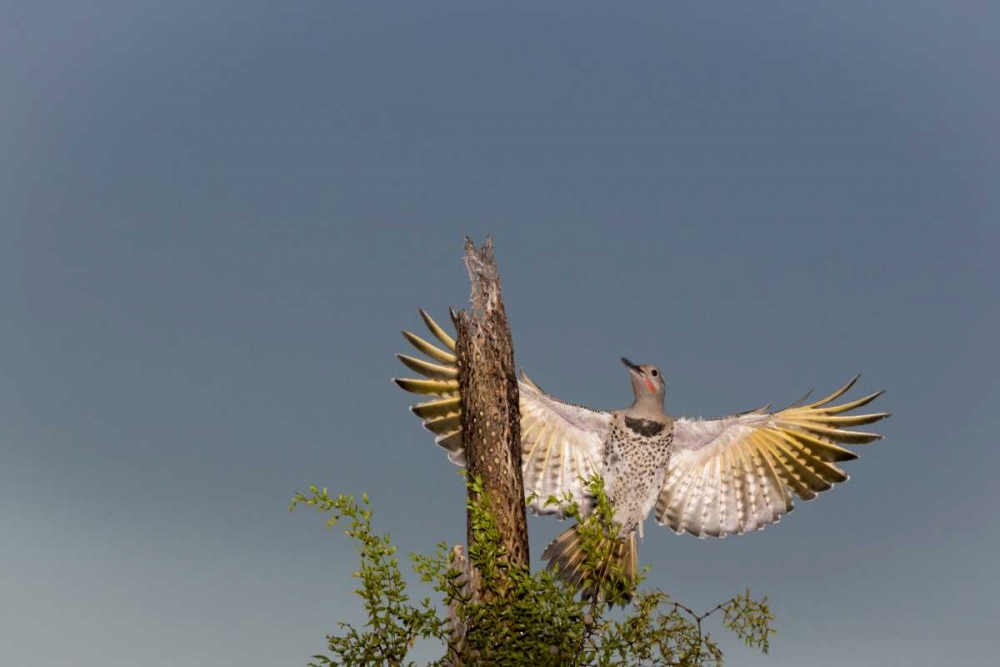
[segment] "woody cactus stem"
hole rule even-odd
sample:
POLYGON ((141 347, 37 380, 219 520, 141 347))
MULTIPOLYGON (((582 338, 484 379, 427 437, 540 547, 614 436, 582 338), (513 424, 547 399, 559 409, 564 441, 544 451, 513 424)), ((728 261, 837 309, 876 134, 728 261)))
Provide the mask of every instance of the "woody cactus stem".
MULTIPOLYGON (((488 237, 478 250, 470 238, 465 239, 465 261, 471 281, 471 313, 451 312, 457 333, 456 353, 458 362, 462 415, 462 428, 468 474, 481 478, 502 535, 502 544, 510 564, 529 565, 529 551, 521 463, 519 399, 510 331, 502 299, 499 276, 493 252, 492 238, 488 237)), ((470 515, 467 538, 471 549, 474 539, 470 515)))

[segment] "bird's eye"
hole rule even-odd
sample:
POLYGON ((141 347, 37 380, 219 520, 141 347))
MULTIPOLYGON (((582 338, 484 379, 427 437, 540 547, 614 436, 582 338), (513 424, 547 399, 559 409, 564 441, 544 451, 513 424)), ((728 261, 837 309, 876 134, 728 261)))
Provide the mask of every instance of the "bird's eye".
POLYGON ((651 372, 651 374, 653 377, 657 377, 658 375, 658 371, 655 369, 654 368, 651 372))

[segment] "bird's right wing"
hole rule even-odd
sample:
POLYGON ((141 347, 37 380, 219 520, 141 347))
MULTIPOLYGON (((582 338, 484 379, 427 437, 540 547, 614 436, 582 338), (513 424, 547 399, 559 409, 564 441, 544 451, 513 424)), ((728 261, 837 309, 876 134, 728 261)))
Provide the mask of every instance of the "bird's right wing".
POLYGON ((436 434, 435 443, 447 450, 449 460, 460 466, 465 466, 465 453, 462 439, 461 414, 457 359, 455 353, 456 342, 421 308, 420 313, 430 332, 444 345, 445 350, 423 339, 409 331, 403 331, 403 336, 419 351, 437 363, 402 354, 395 355, 403 364, 427 379, 415 379, 405 378, 392 380, 401 388, 414 394, 432 396, 431 399, 412 405, 409 410, 422 420, 423 427, 436 434))
MULTIPOLYGON (((582 480, 601 472, 604 442, 610 423, 610 414, 563 402, 547 394, 523 374, 519 382, 523 484, 526 497, 533 497, 528 506, 536 514, 565 516, 567 507, 561 502, 554 505, 547 504, 548 497, 554 496, 561 501, 567 493, 579 504, 582 512, 589 512, 590 500, 582 480)), ((405 355, 396 355, 402 363, 426 379, 395 379, 396 384, 408 392, 434 397, 411 407, 411 411, 421 418, 424 427, 436 434, 435 442, 447 450, 449 459, 462 467, 466 462, 461 425, 461 410, 455 342, 427 313, 421 310, 421 315, 430 332, 444 345, 443 349, 406 330, 403 336, 418 350, 437 363, 405 355)))
POLYGON ((567 510, 561 501, 568 492, 585 515, 591 508, 592 500, 586 490, 585 481, 602 471, 604 443, 610 426, 611 414, 563 402, 545 393, 522 374, 522 379, 519 383, 520 399, 523 482, 526 496, 536 495, 529 506, 535 513, 545 515, 554 514, 564 519, 567 510), (561 503, 548 506, 547 499, 554 495, 561 503))

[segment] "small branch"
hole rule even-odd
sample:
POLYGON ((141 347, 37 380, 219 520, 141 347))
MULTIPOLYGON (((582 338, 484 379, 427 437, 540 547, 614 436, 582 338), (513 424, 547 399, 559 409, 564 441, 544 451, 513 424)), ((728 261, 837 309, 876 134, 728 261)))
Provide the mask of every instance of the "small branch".
POLYGON ((462 663, 462 657, 465 647, 467 624, 460 616, 459 607, 467 602, 478 588, 478 573, 471 567, 465 555, 462 545, 454 545, 450 562, 452 570, 461 573, 460 585, 461 589, 459 595, 448 606, 447 615, 450 634, 448 645, 447 664, 451 667, 460 667, 462 663))
POLYGON ((722 610, 727 606, 733 603, 735 598, 724 603, 720 603, 710 610, 699 615, 685 605, 676 602, 672 603, 675 610, 680 610, 685 612, 691 616, 699 625, 700 629, 700 622, 718 611, 722 610))

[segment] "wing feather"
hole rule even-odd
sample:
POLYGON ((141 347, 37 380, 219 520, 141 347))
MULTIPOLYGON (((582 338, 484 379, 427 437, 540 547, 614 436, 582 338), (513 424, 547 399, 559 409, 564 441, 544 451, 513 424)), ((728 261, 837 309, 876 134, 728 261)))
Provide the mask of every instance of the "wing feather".
POLYGON ((745 532, 750 525, 756 521, 758 513, 758 495, 759 482, 756 468, 749 459, 741 443, 737 443, 731 452, 738 461, 735 473, 735 477, 741 485, 742 501, 742 511, 737 533, 745 532))
POLYGON ((535 494, 536 498, 529 503, 529 508, 540 515, 554 514, 564 518, 567 507, 562 501, 568 493, 584 512, 589 509, 589 498, 581 478, 585 479, 602 470, 603 448, 610 422, 610 414, 561 402, 531 385, 521 382, 519 386, 522 416, 544 425, 538 430, 532 428, 522 431, 521 440, 524 454, 530 452, 530 459, 523 462, 523 482, 526 495, 535 494), (561 501, 555 505, 545 504, 550 496, 554 496, 561 501))
POLYGON ((712 420, 678 419, 674 426, 674 450, 656 506, 656 520, 679 533, 688 532, 700 537, 744 533, 779 521, 782 516, 794 509, 793 494, 804 500, 810 500, 850 478, 835 464, 857 458, 855 453, 841 446, 865 444, 882 438, 879 434, 847 429, 876 422, 888 417, 889 413, 843 414, 869 404, 883 393, 879 391, 856 400, 833 405, 858 381, 856 377, 832 394, 812 403, 801 405, 805 397, 788 408, 772 413, 757 410, 712 420))
MULTIPOLYGON (((523 481, 526 495, 536 494, 528 508, 537 513, 564 516, 567 508, 561 503, 552 507, 545 503, 553 495, 561 500, 568 494, 587 512, 590 500, 581 481, 601 471, 603 457, 603 445, 610 423, 610 414, 559 401, 544 392, 523 373, 519 382, 523 481)), ((462 415, 455 341, 426 311, 420 310, 420 315, 429 331, 441 346, 430 342, 406 330, 402 335, 418 351, 433 361, 427 361, 404 354, 396 355, 406 367, 424 377, 394 379, 395 383, 407 392, 435 398, 411 406, 411 411, 421 419, 424 427, 436 435, 435 442, 448 451, 449 460, 464 467, 466 461, 462 438, 461 421, 462 415)))
POLYGON ((868 405, 883 394, 885 390, 880 390, 854 401, 826 408, 819 409, 818 411, 828 415, 832 415, 850 411, 868 405))
POLYGON ((420 308, 419 312, 426 326, 437 339, 446 346, 449 351, 453 353, 456 349, 456 341, 439 326, 430 316, 426 311, 420 308))
POLYGON ((405 365, 412 370, 428 378, 443 380, 457 379, 458 375, 458 369, 453 366, 444 366, 431 363, 408 355, 398 354, 395 356, 405 365))
POLYGON ((409 331, 403 331, 403 336, 420 352, 442 363, 454 366, 457 362, 457 357, 453 354, 447 352, 430 343, 409 331))

